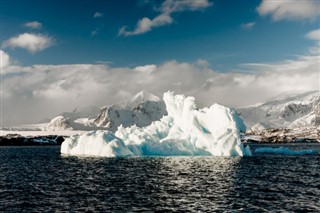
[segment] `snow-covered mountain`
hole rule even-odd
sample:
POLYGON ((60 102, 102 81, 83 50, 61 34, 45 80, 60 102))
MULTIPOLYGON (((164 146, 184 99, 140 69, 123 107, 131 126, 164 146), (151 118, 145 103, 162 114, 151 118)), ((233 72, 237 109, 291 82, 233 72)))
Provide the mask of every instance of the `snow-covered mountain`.
POLYGON ((81 130, 94 130, 107 129, 112 131, 116 131, 119 126, 128 127, 134 125, 139 127, 143 127, 149 125, 154 121, 161 119, 163 115, 167 114, 165 105, 163 101, 158 97, 150 93, 142 91, 137 94, 129 101, 119 104, 104 107, 97 112, 96 108, 92 107, 85 110, 76 110, 72 112, 66 112, 54 118, 50 122, 47 127, 48 130, 64 130, 68 129, 81 130))
POLYGON ((71 112, 65 112, 61 113, 61 117, 62 116, 69 119, 70 120, 75 120, 81 118, 86 118, 91 119, 96 117, 100 112, 100 108, 95 106, 90 106, 88 107, 84 107, 76 108, 71 112))
POLYGON ((47 126, 46 130, 52 131, 63 130, 69 130, 73 128, 70 125, 69 121, 63 116, 58 116, 54 118, 53 118, 47 126))
MULTIPOLYGON (((52 131, 69 130, 79 130, 83 131, 94 130, 110 130, 115 132, 119 126, 128 127, 134 125, 140 127, 144 127, 150 125, 154 121, 160 120, 163 116, 167 114, 166 108, 163 100, 152 94, 145 92, 140 92, 131 99, 125 102, 100 108, 95 107, 77 108, 71 112, 65 112, 52 119, 49 123, 26 125, 14 127, 10 127, 3 130, 20 131, 37 131, 48 130, 52 131)), ((244 120, 248 130, 257 130, 273 128, 285 128, 316 127, 320 129, 320 91, 314 91, 300 94, 284 94, 268 100, 264 103, 257 104, 253 106, 238 108, 237 111, 244 120)))
POLYGON ((242 108, 238 108, 237 110, 243 118, 248 129, 256 130, 260 129, 271 128, 280 128, 284 127, 289 128, 296 128, 310 126, 320 126, 320 91, 313 91, 300 94, 287 94, 278 96, 269 100, 264 103, 242 108))
POLYGON ((154 121, 159 120, 166 114, 166 108, 164 102, 158 97, 152 94, 145 92, 140 92, 134 96, 131 101, 129 101, 123 104, 119 104, 105 107, 101 109, 100 114, 96 118, 89 121, 89 125, 108 129, 112 131, 116 131, 118 126, 128 127, 132 125, 135 125, 139 127, 143 127, 149 125, 154 121))

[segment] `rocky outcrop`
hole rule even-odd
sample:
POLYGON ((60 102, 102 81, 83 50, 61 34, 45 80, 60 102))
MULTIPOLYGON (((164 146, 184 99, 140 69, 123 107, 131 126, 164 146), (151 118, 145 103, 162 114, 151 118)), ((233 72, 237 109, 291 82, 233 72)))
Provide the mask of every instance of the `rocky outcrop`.
POLYGON ((53 145, 61 145, 62 143, 65 139, 65 137, 61 136, 52 135, 44 136, 38 136, 28 137, 24 137, 18 134, 9 134, 5 136, 0 136, 0 146, 35 146, 42 145, 40 146, 53 145))
POLYGON ((285 106, 283 111, 281 117, 286 118, 299 117, 304 116, 309 113, 312 109, 313 107, 312 105, 304 104, 299 104, 293 103, 285 106))
POLYGON ((256 131, 251 130, 247 132, 245 137, 243 138, 243 142, 266 143, 315 143, 320 142, 320 128, 308 127, 304 127, 306 128, 295 128, 291 129, 287 128, 269 129, 258 130, 256 131))

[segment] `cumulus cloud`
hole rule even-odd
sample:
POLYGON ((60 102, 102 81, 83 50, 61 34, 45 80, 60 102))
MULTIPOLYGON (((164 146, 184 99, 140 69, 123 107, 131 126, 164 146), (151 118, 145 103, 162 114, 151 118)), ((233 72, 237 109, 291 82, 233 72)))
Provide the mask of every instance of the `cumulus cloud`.
POLYGON ((306 38, 313 40, 320 41, 320 29, 316 29, 318 30, 314 30, 310 32, 306 35, 306 38))
POLYGON ((2 69, 8 66, 9 66, 10 62, 10 58, 8 54, 2 50, 0 50, 0 64, 1 72, 2 74, 2 69))
POLYGON ((22 48, 27 50, 32 53, 35 53, 43 50, 53 45, 53 38, 50 37, 46 35, 40 34, 24 33, 17 36, 11 38, 5 41, 4 42, 3 46, 4 48, 8 47, 15 48, 22 48))
POLYGON ((95 12, 93 16, 94 18, 98 18, 103 17, 103 13, 99 12, 95 12))
POLYGON ((46 117, 50 118, 64 111, 71 111, 78 106, 98 106, 109 105, 129 99, 136 93, 142 90, 151 92, 161 97, 163 93, 169 90, 188 95, 195 96, 199 106, 207 106, 216 102, 233 107, 253 104, 287 91, 306 91, 319 89, 319 76, 320 56, 302 56, 294 60, 288 60, 273 64, 243 64, 242 69, 250 72, 232 72, 224 73, 216 71, 209 67, 207 61, 199 60, 194 63, 183 63, 173 60, 157 65, 149 65, 132 68, 122 67, 111 67, 105 64, 41 65, 22 67, 10 65, 5 68, 2 94, 3 100, 4 124, 11 124, 37 122, 46 117))
POLYGON ((42 23, 41 23, 37 21, 31 21, 33 22, 28 22, 24 24, 24 26, 32 29, 40 29, 42 27, 42 23))
POLYGON ((312 20, 316 18, 316 17, 320 15, 320 2, 317 0, 282 0, 276 1, 266 0, 262 0, 261 4, 257 7, 257 9, 258 13, 262 16, 271 15, 273 20, 277 21, 282 20, 312 20))
POLYGON ((309 51, 311 54, 320 55, 320 29, 316 29, 316 30, 311 31, 305 35, 305 37, 311 40, 314 40, 315 41, 315 45, 309 48, 309 51))
POLYGON ((166 0, 161 4, 160 8, 156 8, 156 10, 160 12, 160 14, 152 19, 145 17, 139 20, 136 25, 135 29, 132 31, 128 31, 126 26, 121 27, 119 31, 119 35, 130 36, 142 34, 152 30, 153 28, 171 24, 173 21, 172 14, 175 13, 184 11, 188 10, 191 11, 202 10, 213 5, 207 0, 199 0, 195 1, 185 0, 166 0))
POLYGON ((249 30, 252 29, 255 25, 257 23, 253 22, 248 22, 250 23, 244 23, 239 26, 243 29, 249 30))

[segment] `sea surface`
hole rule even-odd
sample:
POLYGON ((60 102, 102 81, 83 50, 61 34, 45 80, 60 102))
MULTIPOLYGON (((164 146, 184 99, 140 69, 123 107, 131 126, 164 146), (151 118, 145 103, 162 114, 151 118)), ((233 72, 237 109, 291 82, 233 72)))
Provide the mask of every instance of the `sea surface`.
MULTIPOLYGON (((37 147, 0 147, 0 212, 49 212, 60 211, 73 212, 77 211, 84 212, 206 212, 281 212, 286 211, 293 212, 320 212, 320 155, 302 156, 259 155, 251 157, 158 157, 112 158, 92 158, 66 157, 60 155, 60 147, 56 146, 50 147, 35 146, 37 147)), ((319 150, 319 145, 313 145, 319 150)))

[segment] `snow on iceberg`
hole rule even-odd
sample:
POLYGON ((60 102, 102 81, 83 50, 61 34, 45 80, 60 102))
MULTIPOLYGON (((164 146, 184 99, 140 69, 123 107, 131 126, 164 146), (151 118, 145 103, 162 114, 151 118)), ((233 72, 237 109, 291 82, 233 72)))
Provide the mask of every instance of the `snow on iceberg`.
POLYGON ((197 109, 194 97, 186 97, 182 95, 174 95, 173 92, 166 92, 163 97, 168 114, 158 121, 153 122, 150 126, 140 128, 135 126, 125 128, 120 126, 114 136, 111 132, 105 131, 101 131, 91 132, 81 136, 74 136, 65 140, 61 147, 61 154, 78 155, 104 156, 108 157, 121 156, 148 156, 152 155, 165 156, 185 155, 188 156, 202 155, 225 156, 238 156, 251 155, 250 148, 243 145, 240 140, 240 131, 245 131, 245 127, 242 121, 234 110, 214 103, 210 108, 197 109))
POLYGON ((108 157, 125 156, 133 156, 132 152, 128 149, 125 143, 120 139, 116 137, 113 133, 109 131, 98 130, 96 131, 91 131, 86 133, 82 135, 74 135, 68 138, 62 143, 61 148, 61 153, 64 154, 74 155, 95 156, 104 156, 108 157))
POLYGON ((255 153, 264 153, 275 154, 292 155, 317 155, 318 153, 318 151, 313 149, 303 150, 292 150, 288 148, 282 147, 283 146, 276 148, 269 147, 257 148, 255 151, 255 153))

